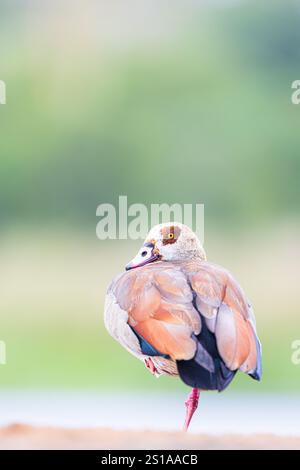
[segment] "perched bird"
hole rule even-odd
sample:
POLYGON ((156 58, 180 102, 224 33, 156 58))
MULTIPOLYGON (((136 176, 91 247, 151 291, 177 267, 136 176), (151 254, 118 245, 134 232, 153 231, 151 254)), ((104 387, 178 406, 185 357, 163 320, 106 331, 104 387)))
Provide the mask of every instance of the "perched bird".
POLYGON ((224 390, 230 383, 239 369, 258 381, 261 377, 261 347, 257 334, 253 311, 240 286, 229 272, 223 268, 207 261, 205 252, 198 238, 189 227, 176 222, 158 225, 152 228, 136 257, 126 266, 126 270, 112 281, 106 296, 104 317, 107 330, 127 350, 145 363, 146 367, 156 376, 164 374, 180 377, 192 390, 186 402, 186 417, 184 426, 186 430, 198 405, 200 390, 224 390))

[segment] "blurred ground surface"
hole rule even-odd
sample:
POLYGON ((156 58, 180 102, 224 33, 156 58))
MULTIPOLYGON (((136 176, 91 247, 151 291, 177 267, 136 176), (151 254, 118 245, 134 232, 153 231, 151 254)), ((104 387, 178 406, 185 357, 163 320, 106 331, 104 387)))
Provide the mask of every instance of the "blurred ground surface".
POLYGON ((136 432, 115 431, 110 429, 82 429, 42 428, 16 424, 0 430, 0 449, 204 449, 300 449, 300 437, 281 437, 267 434, 237 435, 222 435, 218 436, 186 434, 182 432, 173 433, 144 431, 136 432))

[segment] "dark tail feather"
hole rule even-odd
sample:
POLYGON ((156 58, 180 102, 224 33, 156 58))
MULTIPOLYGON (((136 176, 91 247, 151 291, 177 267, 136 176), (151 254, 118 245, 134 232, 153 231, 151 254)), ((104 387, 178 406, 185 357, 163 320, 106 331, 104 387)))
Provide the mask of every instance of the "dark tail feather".
POLYGON ((256 343, 257 355, 257 365, 255 370, 253 371, 255 372, 250 373, 249 376, 256 380, 260 381, 262 377, 262 353, 260 341, 258 339, 255 334, 256 343))
POLYGON ((195 356, 190 360, 186 361, 182 360, 177 362, 178 371, 183 382, 192 387, 201 389, 202 390, 215 390, 222 391, 228 386, 235 376, 236 371, 232 371, 228 369, 219 354, 216 344, 215 336, 208 330, 205 320, 202 317, 202 328, 200 334, 194 337, 197 344, 197 350, 195 356))
POLYGON ((201 390, 214 390, 223 391, 231 382, 235 375, 236 371, 230 371, 221 360, 217 359, 213 360, 213 369, 209 370, 205 367, 198 363, 195 356, 193 359, 186 361, 182 360, 177 362, 178 371, 181 379, 185 384, 194 388, 198 388, 201 390))

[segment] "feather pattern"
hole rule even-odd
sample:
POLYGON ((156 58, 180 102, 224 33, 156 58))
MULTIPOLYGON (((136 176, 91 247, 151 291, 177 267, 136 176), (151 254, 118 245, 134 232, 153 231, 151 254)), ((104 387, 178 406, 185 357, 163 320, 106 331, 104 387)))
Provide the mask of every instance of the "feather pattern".
POLYGON ((105 323, 112 336, 134 355, 142 360, 150 355, 146 353, 146 342, 158 355, 152 358, 159 372, 174 375, 179 374, 185 382, 203 388, 222 390, 229 384, 238 368, 257 379, 261 377, 261 352, 252 309, 248 303, 242 290, 230 273, 221 267, 200 259, 194 259, 190 261, 180 261, 176 262, 158 261, 124 273, 113 281, 108 291, 105 312, 105 323))

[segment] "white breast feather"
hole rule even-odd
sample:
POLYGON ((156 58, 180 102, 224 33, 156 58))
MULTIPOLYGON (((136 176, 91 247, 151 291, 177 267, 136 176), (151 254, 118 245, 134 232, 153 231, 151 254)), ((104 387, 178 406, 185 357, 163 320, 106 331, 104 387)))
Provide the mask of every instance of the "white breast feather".
POLYGON ((105 300, 104 315, 104 323, 106 328, 113 338, 115 339, 125 348, 132 354, 139 359, 143 361, 148 356, 144 356, 141 351, 140 346, 138 339, 127 323, 128 319, 128 314, 125 310, 121 309, 116 301, 115 297, 111 291, 106 296, 105 300))

